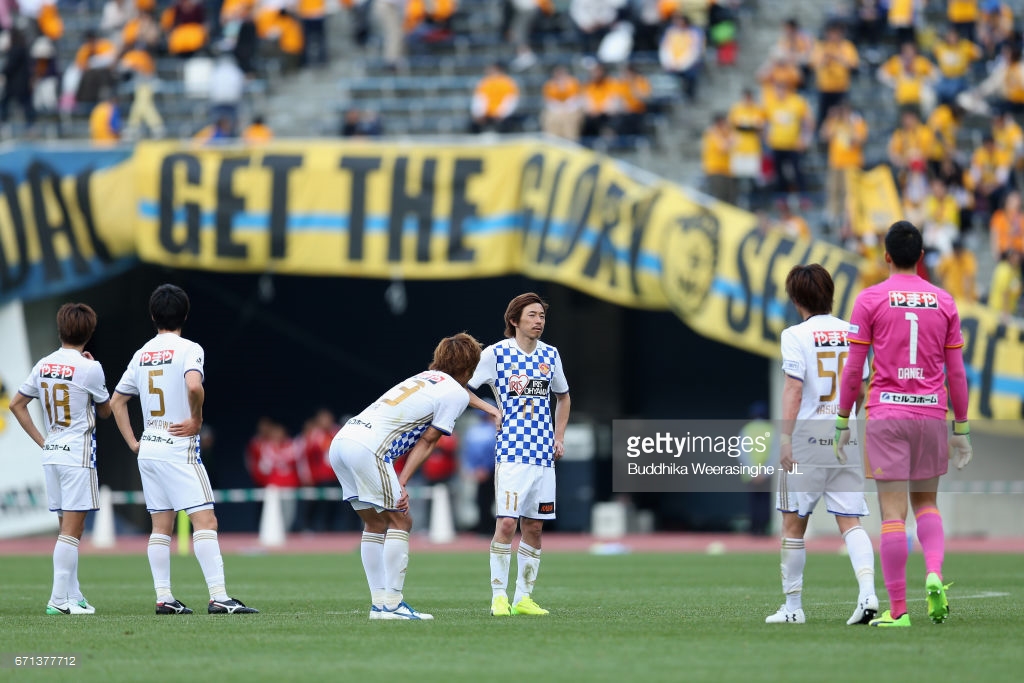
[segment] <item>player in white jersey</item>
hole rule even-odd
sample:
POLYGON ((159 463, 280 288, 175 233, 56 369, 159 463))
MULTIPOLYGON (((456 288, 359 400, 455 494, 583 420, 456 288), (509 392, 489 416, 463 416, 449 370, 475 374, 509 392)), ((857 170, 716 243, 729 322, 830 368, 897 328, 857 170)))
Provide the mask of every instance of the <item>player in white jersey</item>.
POLYGON ((470 397, 465 387, 480 357, 480 345, 471 335, 460 333, 444 339, 436 346, 430 368, 393 387, 367 408, 347 422, 335 436, 329 449, 329 460, 341 485, 344 499, 349 502, 364 524, 361 546, 361 557, 371 594, 370 619, 399 620, 431 620, 432 615, 415 610, 405 602, 403 592, 409 556, 409 535, 412 524, 405 487, 411 477, 430 454, 442 434, 451 434, 456 419, 466 408, 470 397), (408 452, 401 476, 396 475, 392 462, 408 452))
POLYGON ((61 348, 39 361, 10 403, 10 410, 27 433, 43 450, 42 457, 49 507, 59 515, 60 530, 53 554, 54 575, 51 596, 46 608, 46 614, 93 614, 95 610, 82 595, 78 579, 78 549, 88 511, 98 509, 95 431, 96 416, 107 418, 111 413, 103 369, 84 348, 96 330, 97 318, 95 311, 85 304, 65 304, 59 310, 56 317, 61 348), (42 435, 34 423, 28 410, 29 402, 38 398, 43 402, 46 437, 42 435))
POLYGON ((128 446, 137 454, 144 495, 153 526, 147 550, 157 597, 156 614, 192 614, 191 610, 173 596, 170 579, 170 543, 176 512, 185 509, 194 528, 193 547, 209 588, 208 613, 254 613, 258 611, 228 596, 225 586, 223 563, 218 540, 213 495, 208 476, 201 460, 199 439, 204 399, 204 355, 202 347, 180 335, 190 307, 188 295, 178 287, 165 283, 152 292, 149 304, 150 314, 158 334, 136 352, 116 387, 111 406, 119 429, 128 446), (128 414, 128 401, 138 395, 142 406, 143 428, 141 439, 137 439, 128 414))
POLYGON ((547 305, 535 292, 515 296, 505 311, 505 340, 487 347, 468 386, 474 390, 485 384, 492 385, 499 409, 472 395, 470 404, 497 417, 500 425, 497 437, 495 478, 496 526, 490 549, 491 588, 492 592, 491 615, 499 616, 548 614, 531 596, 539 570, 543 522, 555 518, 555 479, 554 464, 564 453, 564 434, 568 422, 570 406, 569 388, 557 349, 540 341, 546 322, 547 305), (518 523, 522 536, 517 552, 517 581, 513 602, 509 603, 507 590, 512 544, 518 523), (557 395, 553 426, 550 393, 557 395))
POLYGON ((806 560, 804 541, 808 517, 823 496, 827 511, 834 515, 847 547, 859 587, 857 606, 846 624, 866 624, 877 614, 878 602, 874 587, 874 555, 870 539, 860 523, 860 518, 868 513, 864 492, 864 473, 858 449, 848 448, 849 457, 844 464, 837 462, 832 450, 833 422, 838 407, 839 380, 849 350, 848 323, 831 315, 835 286, 830 275, 820 264, 793 267, 787 277, 786 291, 804 322, 783 330, 781 337, 782 369, 786 375, 782 401, 782 422, 778 508, 783 514, 781 565, 782 584, 787 602, 766 619, 766 623, 805 623, 802 605, 803 572, 806 560))

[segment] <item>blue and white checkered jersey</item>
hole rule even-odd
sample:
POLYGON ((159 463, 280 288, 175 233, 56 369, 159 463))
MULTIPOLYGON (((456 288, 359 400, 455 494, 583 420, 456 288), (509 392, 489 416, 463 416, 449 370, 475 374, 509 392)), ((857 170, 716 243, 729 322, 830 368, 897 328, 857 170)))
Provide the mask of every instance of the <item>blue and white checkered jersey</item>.
POLYGON ((384 461, 390 463, 410 450, 430 425, 445 434, 451 434, 456 420, 467 406, 470 397, 465 388, 445 372, 428 370, 418 374, 393 387, 375 402, 345 424, 335 438, 348 438, 364 445, 384 461))
POLYGON ((540 341, 532 353, 522 351, 514 339, 506 339, 484 349, 479 363, 468 386, 474 390, 485 384, 491 384, 502 415, 501 427, 497 439, 496 462, 517 462, 547 467, 554 465, 554 438, 550 394, 565 394, 569 391, 560 356, 556 348, 540 341))

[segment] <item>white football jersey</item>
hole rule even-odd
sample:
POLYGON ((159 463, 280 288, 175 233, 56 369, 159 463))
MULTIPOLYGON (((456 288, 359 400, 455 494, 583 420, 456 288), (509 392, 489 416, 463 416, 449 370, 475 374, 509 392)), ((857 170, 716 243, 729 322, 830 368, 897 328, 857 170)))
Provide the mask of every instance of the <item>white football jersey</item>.
POLYGON ((96 418, 94 405, 107 402, 109 397, 102 368, 99 362, 87 359, 78 350, 61 348, 39 361, 18 391, 25 396, 41 400, 46 429, 45 444, 43 448, 42 464, 62 465, 94 468, 96 456, 95 435, 96 418))
POLYGON ((204 377, 204 353, 201 345, 172 333, 162 333, 147 342, 133 357, 115 390, 122 394, 140 396, 144 430, 140 440, 139 458, 191 464, 201 463, 198 437, 173 437, 167 431, 170 426, 187 420, 191 417, 185 373, 196 371, 204 377))
POLYGON ((410 450, 429 425, 446 434, 451 434, 456 420, 468 406, 469 397, 467 390, 446 373, 428 370, 420 373, 395 386, 359 414, 348 421, 335 437, 353 440, 371 450, 385 462, 392 462, 410 450))
MULTIPOLYGON (((832 447, 835 417, 838 413, 840 386, 844 366, 849 354, 849 323, 831 315, 817 315, 782 331, 781 338, 782 368, 786 375, 802 382, 803 386, 801 402, 793 435, 794 458, 797 462, 827 466, 837 466, 832 447), (802 460, 797 451, 803 451, 802 460)), ((858 451, 855 435, 852 442, 845 450, 848 456, 847 467, 859 463, 859 456, 853 457, 858 451)), ((855 415, 857 408, 854 404, 850 417, 852 434, 856 435, 855 415)), ((871 367, 866 363, 864 367, 864 380, 868 377, 871 367)))
POLYGON ((539 340, 532 354, 520 349, 515 339, 508 338, 485 348, 468 387, 475 390, 484 384, 491 384, 502 416, 501 428, 497 434, 496 462, 517 462, 547 467, 554 467, 554 434, 550 394, 566 394, 569 388, 557 348, 539 340))

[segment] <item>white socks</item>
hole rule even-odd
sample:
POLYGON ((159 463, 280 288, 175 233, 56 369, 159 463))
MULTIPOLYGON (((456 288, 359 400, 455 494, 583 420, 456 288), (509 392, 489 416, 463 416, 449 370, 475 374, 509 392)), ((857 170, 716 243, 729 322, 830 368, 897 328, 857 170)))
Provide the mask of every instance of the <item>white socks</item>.
POLYGON ((531 594, 534 586, 539 569, 541 550, 532 547, 521 541, 517 553, 518 574, 513 605, 517 604, 522 598, 531 594))
POLYGON ((207 582, 211 600, 224 601, 230 599, 226 593, 223 562, 217 537, 217 530, 198 530, 193 533, 193 545, 195 554, 207 582))
MULTIPOLYGON (((71 582, 76 573, 77 567, 79 540, 71 536, 59 535, 55 544, 53 555, 53 566, 54 570, 52 591, 50 600, 55 606, 62 606, 70 600, 69 595, 71 582)), ((73 582, 77 588, 77 579, 73 582)))
POLYGON ((868 535, 862 526, 855 526, 843 534, 848 551, 849 557, 859 585, 859 600, 875 594, 874 575, 874 556, 872 544, 868 535))
POLYGON ((385 579, 385 589, 384 606, 389 609, 395 609, 403 600, 403 591, 409 557, 409 532, 390 528, 386 533, 383 545, 383 560, 385 579))
POLYGON ((510 568, 511 552, 511 544, 500 543, 492 540, 490 547, 490 567, 492 596, 507 595, 507 585, 510 568))
POLYGON ((384 552, 385 534, 364 531, 362 535, 361 548, 361 558, 371 595, 372 604, 379 606, 384 604, 386 583, 384 561, 384 552))
POLYGON ((155 587, 157 602, 173 602, 174 598, 171 591, 170 572, 170 545, 171 539, 169 535, 153 533, 150 537, 148 547, 148 556, 155 587))
POLYGON ((781 567, 782 587, 786 597, 786 611, 793 612, 802 608, 802 584, 803 574, 806 562, 805 539, 798 539, 782 538, 781 567))

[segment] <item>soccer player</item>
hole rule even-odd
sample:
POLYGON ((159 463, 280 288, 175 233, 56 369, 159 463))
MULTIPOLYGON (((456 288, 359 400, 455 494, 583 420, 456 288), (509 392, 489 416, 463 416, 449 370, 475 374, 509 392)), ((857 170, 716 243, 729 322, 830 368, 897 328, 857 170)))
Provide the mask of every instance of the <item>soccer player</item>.
POLYGON ((94 333, 98 318, 90 306, 78 303, 67 303, 59 309, 56 318, 61 347, 39 361, 10 403, 10 410, 33 441, 43 449, 42 457, 49 509, 58 513, 60 530, 53 553, 54 574, 51 596, 46 608, 46 614, 94 614, 95 610, 82 595, 78 578, 78 549, 88 511, 98 509, 95 429, 96 415, 106 419, 111 413, 103 369, 84 348, 94 333), (45 439, 34 423, 28 409, 29 402, 37 398, 43 401, 46 433, 45 439))
POLYGON ((891 272, 888 280, 864 290, 856 298, 849 331, 850 354, 844 370, 834 440, 837 458, 843 459, 850 439, 849 416, 869 346, 874 346, 874 375, 868 395, 865 452, 866 467, 876 481, 882 518, 880 549, 883 577, 890 599, 890 609, 869 623, 876 627, 907 627, 911 625, 906 603, 906 565, 908 550, 905 523, 909 499, 917 521, 917 535, 925 558, 927 611, 933 622, 942 623, 949 611, 942 573, 944 542, 942 519, 937 506, 938 478, 947 472, 950 458, 959 469, 969 462, 973 453, 969 438, 967 381, 962 355, 963 340, 957 308, 951 295, 916 275, 916 267, 923 255, 922 233, 907 221, 894 222, 885 237, 885 258, 891 272), (946 443, 947 384, 955 418, 952 438, 946 443))
POLYGON ((348 501, 365 524, 361 544, 361 557, 371 594, 370 620, 432 620, 432 615, 415 610, 404 599, 403 591, 409 557, 409 536, 413 521, 408 512, 407 482, 431 453, 442 434, 451 434, 456 420, 466 408, 470 397, 464 388, 480 358, 481 346, 471 335, 460 333, 444 339, 436 346, 430 367, 391 388, 376 401, 346 423, 333 439, 329 452, 330 462, 341 485, 344 500, 348 501), (398 477, 392 462, 407 452, 406 464, 398 477))
POLYGON ((859 588, 857 604, 847 624, 866 624, 877 614, 878 604, 874 586, 874 556, 870 538, 859 522, 868 511, 864 495, 864 476, 859 457, 844 463, 836 463, 830 441, 833 434, 832 419, 838 408, 838 382, 849 351, 847 322, 831 315, 834 298, 834 283, 827 270, 818 264, 794 266, 786 278, 786 292, 804 321, 783 331, 781 337, 782 366, 786 376, 783 390, 780 459, 782 469, 778 497, 778 508, 783 514, 781 562, 782 587, 787 600, 776 613, 766 617, 766 623, 806 623, 802 604, 803 572, 806 560, 804 541, 808 519, 820 499, 824 497, 827 511, 834 515, 845 542, 859 588))
POLYGON ((156 594, 156 614, 192 614, 191 610, 173 596, 170 578, 170 543, 176 512, 185 509, 194 529, 193 537, 194 551, 209 588, 208 612, 212 614, 238 614, 259 612, 227 595, 212 491, 207 473, 201 459, 199 437, 203 419, 204 389, 204 353, 201 346, 180 335, 190 309, 189 298, 183 289, 166 283, 155 289, 150 298, 149 311, 158 334, 135 353, 116 389, 110 404, 119 430, 131 450, 137 454, 145 501, 153 522, 148 553, 156 594), (128 413, 128 403, 132 396, 140 396, 144 429, 140 439, 136 438, 128 413))
POLYGON ((491 345, 484 350, 469 386, 473 390, 490 383, 500 410, 474 395, 470 395, 470 404, 492 415, 497 412, 500 426, 497 439, 495 476, 496 526, 490 549, 490 565, 492 596, 491 615, 499 616, 548 614, 531 597, 539 570, 543 522, 555 518, 555 479, 554 464, 564 453, 564 435, 569 416, 570 398, 561 358, 556 348, 540 341, 545 325, 548 306, 536 293, 524 293, 512 299, 505 312, 505 340, 491 345), (518 573, 513 603, 509 603, 507 589, 512 543, 518 523, 522 535, 517 554, 518 573), (551 392, 557 396, 552 427, 551 392))

